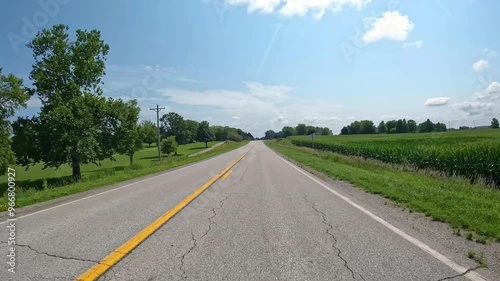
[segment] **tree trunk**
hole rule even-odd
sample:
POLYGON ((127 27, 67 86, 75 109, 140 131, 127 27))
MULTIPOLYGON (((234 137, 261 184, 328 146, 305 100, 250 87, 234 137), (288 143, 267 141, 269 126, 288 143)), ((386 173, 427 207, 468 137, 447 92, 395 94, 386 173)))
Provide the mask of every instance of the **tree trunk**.
POLYGON ((79 161, 74 161, 72 165, 72 176, 74 181, 78 182, 81 178, 81 172, 80 165, 79 161))
POLYGON ((133 162, 133 154, 130 154, 129 156, 130 162, 130 166, 132 166, 133 162))
POLYGON ((208 141, 205 141, 206 148, 208 148, 208 141))

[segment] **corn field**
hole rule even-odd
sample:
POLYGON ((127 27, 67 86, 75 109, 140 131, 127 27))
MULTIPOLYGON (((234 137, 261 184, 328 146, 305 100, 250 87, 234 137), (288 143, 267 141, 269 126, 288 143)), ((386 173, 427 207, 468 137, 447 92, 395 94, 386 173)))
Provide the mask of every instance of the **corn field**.
POLYGON ((420 134, 367 135, 345 136, 320 136, 315 138, 314 143, 309 136, 297 136, 291 137, 292 144, 298 146, 309 147, 321 150, 330 151, 344 155, 361 157, 367 159, 375 159, 388 163, 410 165, 419 169, 427 169, 439 171, 449 176, 455 175, 467 178, 476 183, 479 179, 485 180, 487 184, 500 188, 500 130, 490 129, 438 133, 420 134))

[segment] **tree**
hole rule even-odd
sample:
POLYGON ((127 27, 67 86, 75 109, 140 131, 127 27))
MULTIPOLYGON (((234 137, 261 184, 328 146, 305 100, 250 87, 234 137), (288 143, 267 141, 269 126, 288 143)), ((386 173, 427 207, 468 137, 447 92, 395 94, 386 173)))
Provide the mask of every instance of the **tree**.
POLYGON ((425 133, 426 132, 432 132, 434 129, 434 123, 428 119, 425 122, 418 124, 419 132, 425 133))
POLYGON ((313 126, 306 126, 306 135, 310 135, 317 132, 315 127, 313 126))
MULTIPOLYGON (((109 117, 106 111, 106 100, 102 95, 102 91, 100 87, 102 77, 105 73, 105 61, 110 47, 101 39, 99 30, 84 31, 77 29, 74 41, 70 41, 67 26, 61 24, 54 26, 50 30, 44 29, 27 45, 33 52, 34 63, 29 77, 33 82, 33 87, 29 90, 30 94, 37 94, 42 104, 39 116, 35 118, 18 120, 25 125, 17 128, 30 128, 37 133, 30 136, 37 139, 39 149, 34 151, 39 155, 24 155, 32 160, 20 162, 44 162, 44 168, 51 167, 59 167, 67 162, 72 166, 73 180, 78 181, 81 177, 80 168, 82 164, 97 163, 107 158, 112 158, 114 151, 110 138, 112 123, 116 121, 109 117)), ((15 137, 24 133, 19 131, 14 131, 15 137)))
POLYGON ((434 126, 433 131, 436 132, 442 132, 447 131, 447 127, 446 124, 438 122, 439 123, 434 124, 434 126))
POLYGON ((411 119, 407 121, 408 128, 408 132, 411 133, 416 133, 417 129, 417 124, 413 119, 412 121, 411 119))
POLYGON ((409 127, 406 119, 403 119, 403 133, 408 133, 409 131, 409 127))
POLYGON ((175 112, 169 112, 168 114, 164 114, 160 119, 161 123, 161 132, 164 137, 175 136, 177 143, 182 144, 186 144, 189 139, 189 132, 183 117, 175 112))
POLYGON ((176 156, 177 154, 178 143, 176 141, 175 136, 171 136, 162 140, 161 145, 161 152, 167 155, 170 155, 171 153, 175 153, 176 156))
POLYGON ((344 126, 341 130, 341 135, 348 135, 349 133, 348 127, 346 127, 344 126))
POLYGON ((123 154, 129 156, 130 164, 131 166, 133 163, 133 156, 137 150, 142 149, 143 143, 143 136, 142 131, 138 125, 140 109, 137 104, 136 100, 125 102, 120 99, 118 100, 109 99, 107 102, 110 112, 112 112, 112 118, 115 118, 119 122, 116 122, 116 128, 113 128, 115 143, 113 146, 116 147, 116 153, 123 154))
POLYGON ((377 129, 378 133, 383 134, 387 132, 387 129, 384 121, 381 121, 378 126, 377 129))
POLYGON ((150 148, 151 144, 157 142, 158 134, 156 125, 151 121, 149 120, 145 120, 140 124, 140 128, 142 132, 143 140, 144 143, 148 144, 150 148))
POLYGON ((211 131, 210 130, 209 122, 207 121, 202 121, 199 125, 197 129, 197 133, 196 138, 198 141, 202 141, 205 143, 206 147, 207 149, 208 147, 208 142, 213 140, 215 138, 211 131))
POLYGON ((227 134, 224 127, 220 126, 211 126, 210 129, 211 132, 214 136, 216 141, 225 141, 227 138, 227 134))
POLYGON ((305 124, 298 124, 296 128, 296 134, 299 135, 306 135, 307 132, 307 128, 305 124))
POLYGON ((192 142, 195 140, 202 141, 200 138, 199 140, 197 136, 198 134, 198 128, 200 123, 196 121, 192 120, 185 120, 185 122, 186 128, 189 133, 190 138, 189 136, 188 142, 192 142))
POLYGON ((498 119, 494 118, 493 118, 491 122, 491 128, 499 128, 499 123, 498 119))
POLYGON ((363 120, 361 121, 360 122, 359 129, 359 133, 362 134, 374 134, 376 130, 373 121, 369 120, 363 120))
POLYGON ((22 88, 23 80, 12 74, 6 76, 2 74, 2 68, 0 68, 0 143, 0 175, 5 174, 9 164, 15 163, 15 156, 11 148, 11 127, 8 118, 12 117, 17 109, 26 107, 26 101, 30 98, 30 94, 22 88))
POLYGON ((322 127, 321 134, 322 135, 331 135, 331 131, 328 127, 324 127, 323 129, 322 127))
POLYGON ((405 131, 405 125, 403 121, 404 120, 399 119, 396 124, 395 130, 396 128, 396 133, 404 133, 405 131))
POLYGON ((396 128, 397 122, 396 120, 390 120, 392 121, 387 121, 386 124, 386 129, 388 133, 392 133, 392 129, 394 128, 394 132, 396 132, 396 128))
POLYGON ((234 131, 232 131, 227 135, 227 139, 233 141, 238 142, 243 140, 243 137, 241 135, 234 131))
POLYGON ((291 136, 293 136, 295 133, 295 128, 288 126, 286 126, 282 128, 283 137, 285 138, 291 136))
POLYGON ((273 130, 269 130, 265 132, 265 139, 269 140, 274 139, 275 135, 275 132, 273 130))
POLYGON ((38 140, 40 139, 37 130, 40 126, 38 123, 40 118, 32 117, 31 119, 27 117, 18 117, 18 119, 12 123, 12 127, 15 134, 12 138, 12 149, 15 153, 17 159, 16 163, 21 166, 28 167, 40 162, 41 150, 38 140))

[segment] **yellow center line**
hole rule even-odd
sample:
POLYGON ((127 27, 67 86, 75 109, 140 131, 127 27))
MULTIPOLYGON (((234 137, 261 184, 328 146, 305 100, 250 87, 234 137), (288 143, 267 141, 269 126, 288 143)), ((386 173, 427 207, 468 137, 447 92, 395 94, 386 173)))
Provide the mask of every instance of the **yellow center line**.
POLYGON ((227 174, 226 178, 231 172, 231 168, 233 167, 244 158, 248 152, 241 156, 227 167, 188 196, 171 209, 141 231, 129 240, 105 257, 97 264, 76 278, 77 281, 92 281, 97 279, 134 249, 168 221, 204 191, 223 176, 227 174))
POLYGON ((232 172, 232 170, 230 170, 222 176, 221 179, 223 182, 232 172))

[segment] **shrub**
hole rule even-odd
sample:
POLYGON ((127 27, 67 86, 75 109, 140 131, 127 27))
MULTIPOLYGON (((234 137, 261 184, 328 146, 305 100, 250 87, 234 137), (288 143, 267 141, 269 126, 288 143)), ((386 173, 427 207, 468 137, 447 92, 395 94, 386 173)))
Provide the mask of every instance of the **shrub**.
POLYGON ((168 155, 172 153, 178 154, 177 153, 177 151, 178 145, 176 141, 174 136, 171 136, 167 138, 162 140, 161 145, 161 152, 168 155))

